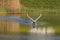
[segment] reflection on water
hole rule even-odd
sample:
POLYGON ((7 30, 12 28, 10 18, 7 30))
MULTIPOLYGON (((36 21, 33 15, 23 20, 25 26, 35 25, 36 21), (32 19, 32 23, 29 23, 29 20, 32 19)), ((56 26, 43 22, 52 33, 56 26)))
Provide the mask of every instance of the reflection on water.
POLYGON ((0 40, 60 40, 60 36, 56 36, 48 35, 43 35, 33 34, 21 35, 5 35, 1 34, 0 36, 0 40))

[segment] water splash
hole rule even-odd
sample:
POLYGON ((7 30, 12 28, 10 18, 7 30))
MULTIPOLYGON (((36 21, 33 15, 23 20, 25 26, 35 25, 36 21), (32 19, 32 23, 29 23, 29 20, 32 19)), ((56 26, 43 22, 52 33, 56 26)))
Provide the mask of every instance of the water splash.
POLYGON ((47 34, 45 33, 50 34, 54 34, 55 32, 55 31, 52 27, 48 27, 46 32, 45 26, 44 28, 34 28, 29 31, 30 33, 37 34, 47 34))
POLYGON ((41 34, 41 32, 42 30, 38 28, 34 28, 29 31, 30 32, 34 34, 41 34))

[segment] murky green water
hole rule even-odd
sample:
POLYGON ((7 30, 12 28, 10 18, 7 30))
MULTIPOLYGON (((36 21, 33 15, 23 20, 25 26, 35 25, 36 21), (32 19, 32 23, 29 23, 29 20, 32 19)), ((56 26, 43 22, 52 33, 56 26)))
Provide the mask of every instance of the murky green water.
POLYGON ((0 40, 60 40, 60 36, 56 36, 52 35, 54 36, 50 35, 45 35, 33 34, 29 34, 23 35, 19 35, 15 34, 17 35, 14 34, 14 35, 2 34, 0 36, 0 40))

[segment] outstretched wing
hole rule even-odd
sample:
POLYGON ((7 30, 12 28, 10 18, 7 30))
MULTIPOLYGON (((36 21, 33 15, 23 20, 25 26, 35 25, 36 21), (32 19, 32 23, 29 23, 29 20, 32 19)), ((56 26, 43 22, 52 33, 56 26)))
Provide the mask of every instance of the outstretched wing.
POLYGON ((37 22, 38 19, 41 18, 42 14, 39 15, 35 20, 32 18, 27 14, 27 17, 34 22, 37 22))
POLYGON ((10 17, 6 16, 0 16, 0 20, 7 20, 16 22, 24 24, 30 24, 30 21, 29 20, 25 20, 21 18, 10 17))
MULTIPOLYGON (((10 17, 6 16, 0 16, 0 20, 7 20, 16 22, 24 24, 30 25, 34 26, 32 24, 34 23, 30 20, 25 20, 21 18, 10 17)), ((45 22, 37 22, 37 25, 45 25, 47 23, 45 22)))
POLYGON ((40 17, 41 19, 42 14, 40 14, 37 18, 36 20, 35 18, 35 23, 40 17))

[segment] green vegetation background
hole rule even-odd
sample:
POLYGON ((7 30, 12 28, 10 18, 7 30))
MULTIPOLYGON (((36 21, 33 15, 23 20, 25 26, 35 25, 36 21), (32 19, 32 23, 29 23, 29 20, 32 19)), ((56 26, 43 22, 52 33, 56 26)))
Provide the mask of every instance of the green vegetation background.
MULTIPOLYGON (((42 21, 48 22, 50 24, 44 25, 41 26, 45 27, 43 26, 51 27, 52 26, 54 28, 55 32, 59 34, 60 32, 60 10, 59 12, 60 8, 60 0, 21 0, 21 5, 22 3, 23 7, 20 12, 24 13, 25 14, 21 14, 21 18, 26 19, 24 20, 29 20, 26 15, 25 13, 27 12, 42 12, 43 14, 42 18, 38 20, 39 22, 42 21), (25 9, 25 7, 26 7, 26 8, 25 9), (41 11, 41 10, 42 10, 43 11, 41 11), (47 14, 46 15, 46 13, 47 13, 47 14)), ((24 24, 20 24, 21 28, 20 26, 20 32, 26 32, 31 29, 30 28, 29 26, 24 24)), ((0 8, 0 12, 6 12, 6 8, 0 8)), ((36 16, 32 16, 30 17, 35 17, 39 15, 40 14, 36 15, 34 14, 36 13, 32 13, 36 16)), ((40 26, 42 25, 38 26, 38 27, 42 27, 40 26)), ((1 13, 0 15, 2 15, 1 13)), ((32 15, 31 13, 30 15, 32 15)))

